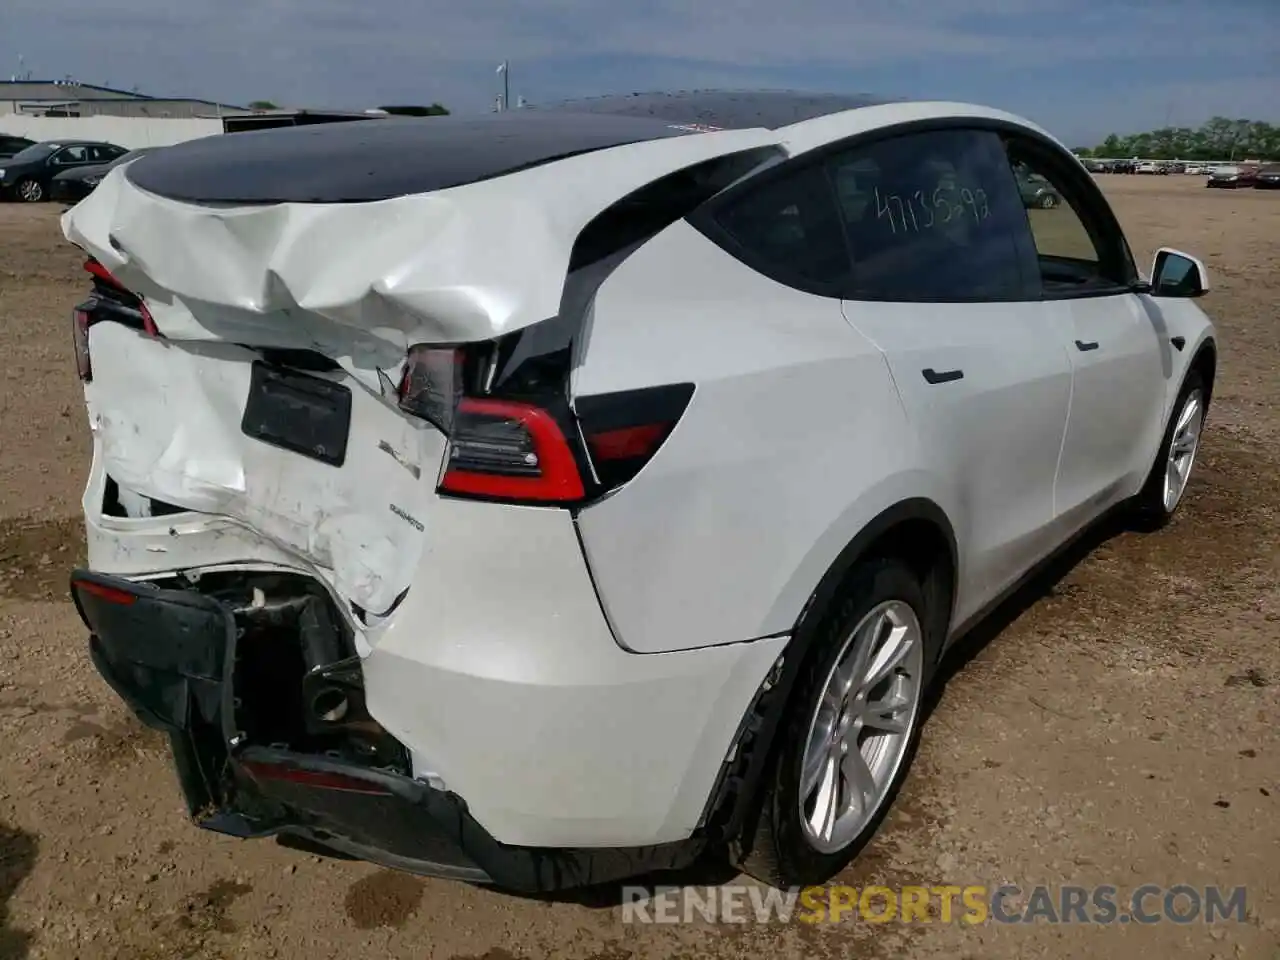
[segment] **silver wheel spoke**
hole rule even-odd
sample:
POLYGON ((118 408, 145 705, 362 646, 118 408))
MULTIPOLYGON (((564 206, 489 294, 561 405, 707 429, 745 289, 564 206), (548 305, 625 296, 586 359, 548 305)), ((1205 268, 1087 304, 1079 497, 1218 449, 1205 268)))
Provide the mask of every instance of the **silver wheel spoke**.
POLYGON ((839 785, 838 769, 834 757, 827 753, 821 766, 821 779, 817 789, 814 807, 809 823, 816 835, 824 840, 830 840, 837 820, 839 785))
POLYGON ((860 686, 862 692, 869 693, 893 671, 899 666, 908 653, 911 641, 908 628, 904 626, 891 625, 888 635, 876 655, 867 671, 866 677, 860 686))
POLYGON ((862 714, 863 726, 877 730, 893 733, 906 733, 906 718, 901 715, 914 704, 905 696, 893 695, 884 699, 866 703, 862 714))
POLYGON ((868 764, 860 751, 852 745, 841 761, 841 772, 847 784, 850 797, 860 813, 866 811, 877 794, 877 784, 868 764))
POLYGON ((807 800, 818 786, 830 760, 829 747, 831 740, 831 730, 830 726, 822 737, 811 735, 804 757, 801 776, 801 784, 800 788, 802 800, 807 800))

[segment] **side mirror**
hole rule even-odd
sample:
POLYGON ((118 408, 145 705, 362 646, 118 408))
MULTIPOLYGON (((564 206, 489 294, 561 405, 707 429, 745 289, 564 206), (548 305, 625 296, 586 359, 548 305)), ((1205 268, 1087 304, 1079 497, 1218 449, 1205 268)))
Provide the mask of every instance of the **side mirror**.
POLYGON ((1184 298, 1198 298, 1210 291, 1207 271, 1202 262, 1192 256, 1170 248, 1160 248, 1154 258, 1151 279, 1151 294, 1157 297, 1184 298))

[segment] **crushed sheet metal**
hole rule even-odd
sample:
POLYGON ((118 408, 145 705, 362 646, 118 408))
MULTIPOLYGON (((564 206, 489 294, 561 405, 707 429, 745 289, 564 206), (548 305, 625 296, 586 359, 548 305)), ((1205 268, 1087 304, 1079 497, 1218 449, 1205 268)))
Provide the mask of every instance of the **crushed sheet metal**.
POLYGON ((135 187, 120 167, 61 219, 66 238, 99 260, 128 287, 146 298, 158 327, 171 339, 219 339, 259 345, 317 349, 345 365, 369 371, 399 363, 409 343, 485 340, 551 317, 558 311, 571 250, 578 233, 599 211, 660 176, 716 156, 778 142, 773 131, 749 129, 653 140, 572 157, 510 175, 437 192, 366 203, 211 206, 172 201, 135 187))
POLYGON ((213 517, 226 517, 320 570, 340 596, 372 611, 388 611, 410 582, 422 552, 432 488, 415 477, 411 468, 442 463, 445 439, 438 431, 399 415, 366 391, 352 390, 351 454, 341 469, 247 437, 239 426, 256 354, 237 345, 221 343, 178 343, 150 338, 116 323, 102 323, 91 329, 91 349, 103 361, 84 388, 89 417, 103 471, 125 489, 213 517), (404 459, 400 465, 372 450, 383 437, 404 459))

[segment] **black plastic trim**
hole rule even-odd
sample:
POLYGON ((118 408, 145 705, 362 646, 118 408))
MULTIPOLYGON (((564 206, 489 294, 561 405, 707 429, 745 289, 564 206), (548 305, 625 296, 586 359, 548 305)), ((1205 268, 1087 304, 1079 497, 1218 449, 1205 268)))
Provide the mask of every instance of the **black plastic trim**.
POLYGON ((959 369, 944 371, 937 371, 932 368, 924 368, 922 372, 923 377, 929 384, 934 385, 943 384, 960 380, 964 377, 964 371, 959 369))

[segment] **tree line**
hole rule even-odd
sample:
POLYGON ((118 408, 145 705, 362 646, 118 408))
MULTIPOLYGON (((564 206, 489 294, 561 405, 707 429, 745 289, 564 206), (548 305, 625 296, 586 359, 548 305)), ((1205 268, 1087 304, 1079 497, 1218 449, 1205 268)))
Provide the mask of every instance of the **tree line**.
POLYGON ((1212 160, 1245 159, 1280 160, 1280 126, 1256 120, 1215 117, 1198 128, 1172 127, 1126 136, 1111 134, 1097 147, 1076 149, 1077 155, 1116 158, 1138 157, 1155 160, 1212 160))

